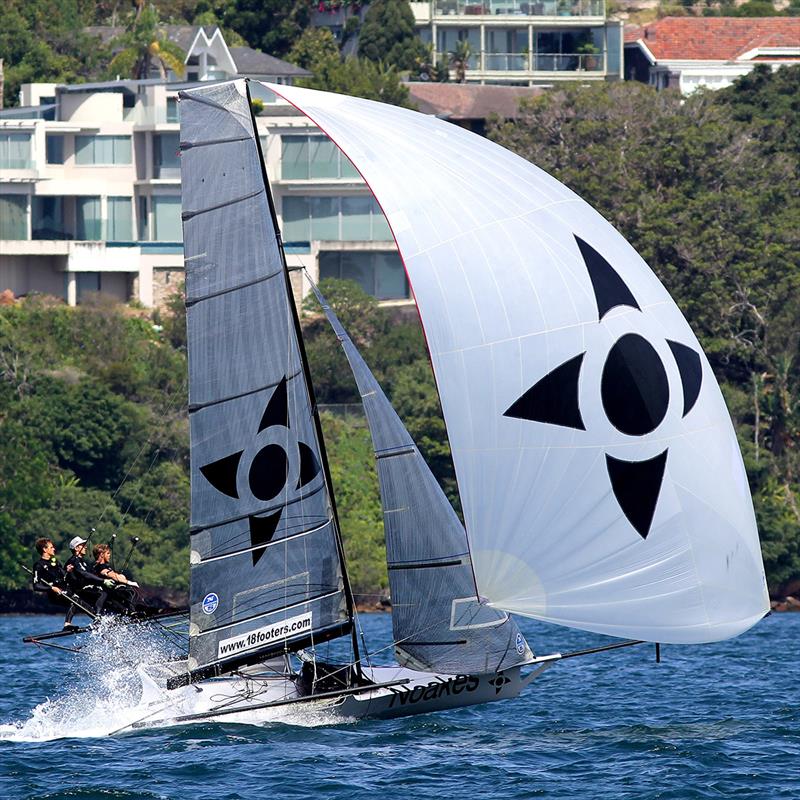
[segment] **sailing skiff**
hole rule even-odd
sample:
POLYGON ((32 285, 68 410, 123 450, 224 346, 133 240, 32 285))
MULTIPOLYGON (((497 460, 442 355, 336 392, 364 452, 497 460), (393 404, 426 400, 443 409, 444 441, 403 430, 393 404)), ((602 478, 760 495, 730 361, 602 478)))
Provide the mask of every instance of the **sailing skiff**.
POLYGON ((144 687, 141 726, 208 719, 259 722, 306 704, 341 718, 414 714, 513 697, 563 655, 535 656, 513 619, 516 614, 637 642, 706 643, 742 634, 768 612, 768 596, 751 499, 734 431, 713 373, 692 331, 665 289, 623 237, 583 200, 550 176, 502 147, 439 119, 375 102, 288 86, 266 85, 306 115, 340 147, 369 185, 392 230, 422 320, 450 440, 465 522, 460 522, 381 388, 324 298, 315 291, 352 367, 373 440, 383 506, 396 667, 371 667, 360 644, 325 447, 247 83, 241 80, 181 92, 182 197, 187 297, 191 450, 191 600, 188 659, 141 670, 144 687), (350 637, 350 663, 326 664, 317 655, 321 643, 350 637))

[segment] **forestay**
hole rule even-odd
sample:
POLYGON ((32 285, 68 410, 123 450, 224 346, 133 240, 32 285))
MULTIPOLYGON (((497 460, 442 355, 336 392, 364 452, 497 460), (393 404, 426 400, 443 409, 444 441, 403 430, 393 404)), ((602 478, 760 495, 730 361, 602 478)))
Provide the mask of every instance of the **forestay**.
POLYGON ((466 534, 449 502, 365 361, 317 287, 311 286, 345 352, 359 390, 373 442, 382 501, 389 581, 392 600, 392 621, 397 663, 416 669, 453 673, 493 673, 529 661, 533 656, 514 620, 506 613, 487 606, 477 596, 466 534))
POLYGON ((535 166, 491 142, 433 117, 365 100, 276 85, 268 87, 298 107, 330 135, 365 178, 386 215, 403 258, 426 333, 451 444, 479 592, 497 608, 602 633, 665 642, 706 642, 737 635, 755 623, 768 609, 766 584, 746 477, 731 422, 709 364, 689 326, 662 285, 623 237, 583 200, 535 166))
POLYGON ((285 276, 243 81, 181 92, 182 199, 186 272, 191 450, 191 620, 190 669, 232 664, 346 632, 349 626, 335 524, 285 276))

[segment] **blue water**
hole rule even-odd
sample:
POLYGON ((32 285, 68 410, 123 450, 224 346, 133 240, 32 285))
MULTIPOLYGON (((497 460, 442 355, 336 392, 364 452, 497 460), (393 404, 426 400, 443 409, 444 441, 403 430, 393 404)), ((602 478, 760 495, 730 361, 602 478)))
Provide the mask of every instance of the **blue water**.
MULTIPOLYGON (((43 652, 19 642, 22 635, 57 628, 61 620, 53 617, 0 617, 4 678, 0 701, 0 792, 1 799, 83 800, 313 798, 353 800, 391 798, 665 798, 787 798, 800 799, 800 613, 771 616, 739 639, 711 645, 663 648, 661 664, 655 665, 652 645, 564 661, 537 679, 519 699, 438 714, 398 720, 329 725, 313 719, 261 727, 226 724, 206 724, 105 736, 64 737, 77 728, 113 729, 117 711, 135 690, 95 674, 130 656, 134 645, 107 654, 107 659, 61 652, 43 652)), ((602 643, 600 637, 523 621, 521 626, 538 653, 568 651, 602 643)), ((390 640, 390 618, 385 615, 361 615, 368 641, 378 649, 390 640)))

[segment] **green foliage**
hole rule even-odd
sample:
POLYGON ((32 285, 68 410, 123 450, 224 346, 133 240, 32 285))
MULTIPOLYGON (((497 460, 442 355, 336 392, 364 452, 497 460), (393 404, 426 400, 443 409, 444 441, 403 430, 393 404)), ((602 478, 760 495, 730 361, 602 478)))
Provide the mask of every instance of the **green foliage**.
POLYGON ((427 48, 416 34, 414 16, 408 0, 373 0, 366 13, 359 37, 359 56, 376 64, 381 63, 393 66, 400 70, 413 70, 417 64, 420 57, 424 56, 427 48))
POLYGON ((234 30, 250 45, 278 58, 284 58, 294 43, 310 23, 312 5, 306 0, 208 0, 198 5, 198 11, 212 10, 225 27, 234 30))
POLYGON ((401 77, 396 67, 353 57, 349 57, 342 61, 329 59, 316 63, 313 68, 314 77, 300 82, 304 87, 355 96, 395 105, 412 108, 408 87, 401 81, 401 77))
POLYGON ((188 576, 188 428, 185 415, 185 355, 157 334, 149 319, 98 299, 93 305, 71 309, 43 298, 32 298, 22 303, 0 308, 0 544, 8 557, 0 561, 0 587, 25 586, 29 578, 18 564, 33 562, 32 544, 41 534, 53 537, 65 556, 66 542, 77 533, 85 536, 92 526, 98 529, 92 541, 108 540, 115 531, 122 541, 135 534, 143 540, 132 563, 142 580, 186 587, 188 576))
POLYGON ((388 586, 382 513, 372 443, 364 418, 342 418, 324 413, 322 420, 331 466, 331 470, 349 575, 355 595, 371 595, 385 593, 388 586))
POLYGON ((146 79, 150 77, 153 65, 157 68, 161 78, 165 80, 168 69, 181 78, 185 72, 185 52, 167 37, 166 31, 161 24, 158 9, 151 3, 146 5, 137 3, 135 11, 129 16, 124 33, 112 42, 112 48, 120 48, 108 66, 109 77, 123 75, 136 79, 146 79))
POLYGON ((291 63, 315 73, 319 70, 324 69, 329 65, 338 63, 340 59, 338 46, 332 32, 327 28, 307 28, 295 42, 286 59, 291 63))
POLYGON ((4 105, 16 105, 21 84, 29 82, 62 82, 79 83, 98 75, 102 62, 109 56, 97 39, 87 35, 83 29, 94 22, 91 5, 77 0, 4 0, 0 29, 0 59, 4 59, 4 105))

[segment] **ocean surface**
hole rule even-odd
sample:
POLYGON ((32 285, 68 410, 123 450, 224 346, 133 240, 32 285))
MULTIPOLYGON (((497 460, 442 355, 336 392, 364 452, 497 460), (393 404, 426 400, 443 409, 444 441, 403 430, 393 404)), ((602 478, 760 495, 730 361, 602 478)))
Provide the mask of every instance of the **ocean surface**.
MULTIPOLYGON (((58 629, 61 617, 0 617, 4 675, 0 692, 0 799, 92 800, 285 798, 361 800, 388 798, 638 798, 755 798, 769 800, 800 797, 800 613, 770 616, 740 638, 712 645, 662 648, 662 663, 656 664, 651 644, 561 662, 541 676, 517 699, 426 716, 333 725, 304 711, 288 722, 264 725, 198 724, 107 735, 129 722, 139 695, 134 666, 158 656, 164 645, 160 638, 137 633, 112 644, 95 636, 80 655, 21 644, 22 635, 58 629)), ((602 637, 521 620, 521 627, 537 653, 566 652, 605 643, 602 637)), ((391 617, 371 613, 360 617, 370 649, 379 650, 390 642, 391 617)), ((382 651, 373 661, 387 663, 389 650, 382 651)))

